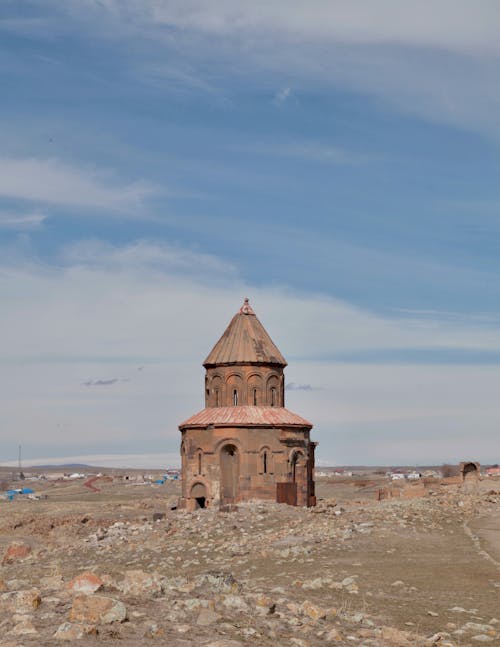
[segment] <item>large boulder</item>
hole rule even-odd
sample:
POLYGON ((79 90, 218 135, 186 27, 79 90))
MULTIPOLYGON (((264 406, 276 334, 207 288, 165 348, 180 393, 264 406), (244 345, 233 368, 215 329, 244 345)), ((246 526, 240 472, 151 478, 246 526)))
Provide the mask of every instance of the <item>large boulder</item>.
POLYGON ((94 595, 90 596, 80 594, 74 597, 69 616, 69 621, 76 622, 94 624, 109 624, 115 622, 123 622, 127 617, 127 613, 125 605, 121 602, 112 598, 94 595))

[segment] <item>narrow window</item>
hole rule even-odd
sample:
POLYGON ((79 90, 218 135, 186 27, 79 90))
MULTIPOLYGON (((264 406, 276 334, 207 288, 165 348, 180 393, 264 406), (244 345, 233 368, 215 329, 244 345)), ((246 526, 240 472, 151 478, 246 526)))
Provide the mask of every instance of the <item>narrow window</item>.
POLYGON ((257 389, 254 389, 253 392, 253 405, 256 406, 257 404, 257 389))
POLYGON ((198 453, 198 474, 202 475, 201 474, 202 470, 202 454, 200 450, 198 453))
POLYGON ((267 472, 267 451, 264 451, 263 454, 263 473, 266 474, 267 472))
POLYGON ((218 407, 220 406, 219 393, 219 389, 215 389, 215 397, 216 407, 218 407))
POLYGON ((271 389, 271 406, 276 406, 276 390, 273 386, 271 389))
POLYGON ((237 406, 238 404, 238 393, 236 389, 234 389, 233 392, 233 406, 237 406))

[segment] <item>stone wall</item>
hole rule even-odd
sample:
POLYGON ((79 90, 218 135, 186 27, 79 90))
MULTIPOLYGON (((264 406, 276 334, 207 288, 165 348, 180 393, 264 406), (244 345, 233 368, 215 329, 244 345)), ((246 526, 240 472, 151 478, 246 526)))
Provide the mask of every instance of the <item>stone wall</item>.
POLYGON ((205 407, 233 406, 269 406, 284 407, 284 382, 283 369, 278 366, 268 366, 241 365, 237 366, 219 366, 207 369, 205 379, 205 407))
POLYGON ((205 498, 205 507, 255 500, 276 501, 277 483, 287 482, 296 483, 297 505, 311 505, 310 497, 314 496, 313 467, 314 443, 310 443, 308 428, 300 429, 289 427, 273 428, 212 426, 212 428, 190 429, 184 432, 181 450, 183 475, 181 504, 190 509, 198 507, 200 503, 197 499, 205 498))

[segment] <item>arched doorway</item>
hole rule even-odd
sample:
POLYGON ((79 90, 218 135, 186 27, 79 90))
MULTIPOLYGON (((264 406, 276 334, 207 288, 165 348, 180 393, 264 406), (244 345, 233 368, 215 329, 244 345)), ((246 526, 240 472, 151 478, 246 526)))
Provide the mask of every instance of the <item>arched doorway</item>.
POLYGON ((295 483, 303 476, 301 472, 304 467, 305 463, 305 458, 302 452, 296 450, 293 454, 291 458, 291 470, 292 482, 295 483))
POLYGON ((478 470, 476 464, 472 462, 468 462, 470 463, 465 463, 463 466, 463 477, 464 479, 471 476, 476 477, 478 476, 478 470))
POLYGON ((207 490, 205 485, 199 482, 192 485, 190 497, 195 500, 195 509, 202 509, 207 507, 207 490))
POLYGON ((221 504, 234 504, 237 500, 238 492, 239 470, 239 459, 238 450, 236 446, 232 444, 227 444, 222 447, 220 455, 221 491, 221 504))

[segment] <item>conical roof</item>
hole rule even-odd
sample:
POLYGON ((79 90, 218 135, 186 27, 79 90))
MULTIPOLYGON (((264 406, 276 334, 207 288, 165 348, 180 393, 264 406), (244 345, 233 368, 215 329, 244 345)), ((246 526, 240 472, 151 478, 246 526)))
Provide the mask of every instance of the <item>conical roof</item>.
POLYGON ((203 363, 204 367, 233 364, 268 364, 286 366, 286 361, 262 325, 249 304, 249 300, 245 297, 244 304, 232 319, 224 333, 203 363))

